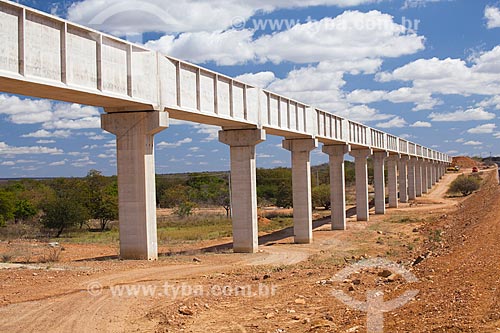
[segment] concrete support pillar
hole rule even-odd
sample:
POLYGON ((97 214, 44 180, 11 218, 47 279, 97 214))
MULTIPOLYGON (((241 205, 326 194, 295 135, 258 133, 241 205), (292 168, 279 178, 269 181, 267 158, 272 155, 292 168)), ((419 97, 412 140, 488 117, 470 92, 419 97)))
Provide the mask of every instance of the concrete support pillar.
POLYGON ((415 164, 415 185, 416 197, 421 197, 423 193, 423 187, 422 168, 422 160, 418 160, 415 164))
POLYGON ((258 129, 242 129, 240 130, 223 130, 219 132, 219 141, 230 146, 232 216, 233 234, 233 248, 234 252, 248 253, 253 253, 258 251, 258 228, 257 205, 256 180, 256 159, 255 146, 265 140, 266 134, 264 130, 258 129))
POLYGON ((427 185, 429 190, 432 189, 433 183, 432 166, 432 162, 428 161, 426 164, 427 174, 427 185))
POLYGON ((369 219, 368 180, 367 163, 367 159, 372 153, 372 149, 362 149, 360 150, 354 150, 350 153, 355 159, 355 166, 356 188, 356 212, 358 221, 368 221, 369 219))
POLYGON ((408 178, 407 169, 409 158, 410 157, 406 155, 402 155, 399 161, 399 167, 398 165, 399 173, 399 178, 398 176, 399 184, 399 194, 400 202, 403 203, 407 203, 408 201, 408 178))
POLYGON ((429 191, 429 185, 428 166, 428 162, 424 160, 423 162, 422 160, 422 193, 427 194, 429 191))
POLYGON ((283 147, 291 152, 292 158, 292 177, 293 199, 294 236, 295 243, 302 243, 307 244, 312 242, 312 210, 311 187, 310 152, 319 146, 316 139, 290 139, 282 141, 283 147))
POLYGON ((435 169, 434 176, 434 183, 438 183, 440 179, 439 170, 439 165, 436 161, 434 164, 434 171, 435 169))
POLYGON ((431 188, 435 185, 435 171, 436 173, 434 162, 432 161, 430 162, 429 163, 429 172, 431 188))
POLYGON ((398 208, 398 189, 397 172, 397 168, 398 162, 400 158, 400 155, 390 155, 387 161, 388 175, 388 181, 389 203, 389 208, 398 208))
POLYGON ((378 151, 373 154, 374 172, 375 201, 375 214, 385 214, 385 178, 384 165, 385 159, 389 156, 388 152, 384 151, 382 152, 378 151))
POLYGON ((346 221, 345 188, 345 179, 344 156, 346 154, 350 151, 350 146, 346 145, 324 145, 322 149, 324 153, 329 154, 330 183, 331 199, 331 226, 332 230, 346 230, 346 221))
POLYGON ((120 256, 124 259, 143 259, 154 260, 158 259, 157 238, 154 147, 154 135, 168 127, 168 112, 135 112, 102 114, 101 119, 101 128, 116 135, 117 149, 117 166, 119 201, 120 256))
POLYGON ((410 157, 407 168, 408 174, 408 199, 411 200, 415 200, 417 191, 416 190, 416 165, 418 161, 416 157, 410 157))

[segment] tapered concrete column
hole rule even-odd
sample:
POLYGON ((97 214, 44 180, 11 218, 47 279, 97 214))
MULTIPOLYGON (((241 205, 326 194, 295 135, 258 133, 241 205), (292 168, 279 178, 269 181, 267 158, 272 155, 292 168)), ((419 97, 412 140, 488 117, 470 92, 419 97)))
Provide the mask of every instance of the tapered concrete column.
POLYGON ((232 211, 233 241, 233 252, 250 253, 258 252, 258 228, 257 205, 256 182, 256 159, 255 146, 265 140, 266 135, 264 130, 256 129, 243 129, 239 130, 223 130, 219 132, 219 141, 230 146, 231 172, 231 189, 232 211))
POLYGON ((316 139, 289 139, 283 141, 283 147, 291 152, 292 158, 292 177, 293 199, 294 236, 295 243, 302 243, 306 244, 312 242, 312 210, 311 187, 310 152, 319 146, 316 139))
POLYGON ((398 155, 390 155, 387 160, 388 176, 388 181, 389 203, 389 208, 398 208, 398 190, 397 171, 397 167, 400 157, 399 153, 398 155))
POLYGON ((385 159, 389 156, 389 152, 382 152, 378 151, 373 154, 374 172, 375 201, 375 214, 385 214, 385 180, 384 165, 385 159))
POLYGON ((408 178, 407 169, 409 158, 410 157, 406 155, 402 155, 399 161, 398 170, 399 168, 399 175, 398 179, 399 183, 399 194, 400 202, 403 203, 407 203, 408 201, 408 178))
POLYGON ((431 161, 429 163, 429 173, 431 189, 435 184, 435 168, 434 163, 435 162, 431 161))
POLYGON ((116 135, 117 149, 117 164, 119 207, 120 255, 124 259, 141 259, 156 260, 158 256, 157 243, 156 206, 154 148, 154 135, 168 127, 168 113, 164 112, 149 112, 112 113, 101 115, 101 127, 105 130, 116 135))
POLYGON ((422 168, 422 161, 421 159, 415 162, 415 185, 416 197, 421 197, 423 193, 423 187, 422 168))
POLYGON ((344 156, 346 154, 350 151, 350 146, 346 145, 324 145, 322 149, 323 152, 329 155, 330 182, 331 200, 331 226, 332 230, 346 230, 346 221, 345 188, 345 179, 344 156))
POLYGON ((427 186, 429 190, 432 189, 433 183, 432 167, 432 163, 433 162, 429 161, 426 163, 427 175, 427 186))
POLYGON ((425 195, 426 194, 429 192, 429 172, 428 161, 425 161, 425 159, 422 163, 422 191, 425 195))
POLYGON ((354 150, 349 154, 355 158, 355 166, 356 188, 356 209, 357 221, 368 221, 369 219, 368 180, 367 163, 367 158, 372 155, 372 149, 363 149, 361 150, 354 150))
POLYGON ((416 165, 418 162, 416 157, 410 157, 407 168, 408 174, 408 199, 411 200, 415 200, 416 198, 416 165))
POLYGON ((440 179, 439 170, 439 165, 436 161, 434 164, 434 171, 435 169, 434 178, 434 183, 438 183, 440 179))

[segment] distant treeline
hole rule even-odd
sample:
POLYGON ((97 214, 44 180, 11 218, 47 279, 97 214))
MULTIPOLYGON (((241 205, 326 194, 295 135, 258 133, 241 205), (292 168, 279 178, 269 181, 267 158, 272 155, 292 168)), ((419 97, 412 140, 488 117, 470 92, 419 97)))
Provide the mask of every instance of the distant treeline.
MULTIPOLYGON (((106 177, 96 170, 91 170, 84 178, 63 178, 7 180, 0 182, 0 226, 28 223, 37 224, 58 236, 65 230, 71 227, 85 227, 89 220, 98 221, 100 230, 105 230, 110 222, 118 219, 118 193, 116 176, 106 177)), ((188 215, 192 207, 225 207, 228 217, 230 213, 230 172, 205 172, 199 173, 156 175, 156 203, 158 208, 174 208, 181 215, 188 215)), ((292 176, 290 168, 277 168, 273 169, 256 169, 258 205, 265 206, 292 207, 292 176)), ((327 164, 311 167, 311 180, 313 191, 313 205, 329 208, 330 202, 329 170, 327 164)), ((345 165, 346 182, 348 186, 355 181, 354 163, 347 161, 345 165)), ((369 175, 372 176, 372 168, 369 162, 369 175)))

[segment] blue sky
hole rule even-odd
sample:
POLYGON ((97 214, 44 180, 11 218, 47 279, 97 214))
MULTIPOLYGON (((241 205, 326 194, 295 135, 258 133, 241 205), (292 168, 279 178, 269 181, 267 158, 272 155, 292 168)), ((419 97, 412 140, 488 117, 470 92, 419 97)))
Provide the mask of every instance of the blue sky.
MULTIPOLYGON (((78 2, 64 1, 20 0, 22 4, 140 43, 157 50, 285 95, 452 155, 500 155, 500 125, 498 118, 500 107, 500 1, 438 0, 255 0, 251 1, 221 0, 181 0, 173 2, 158 0, 85 0, 78 2), (107 19, 94 22, 104 12, 107 19)), ((99 129, 99 109, 90 107, 0 93, 0 177, 29 177, 84 176, 92 167, 110 175, 116 173, 114 136, 99 129)), ((229 166, 229 148, 216 140, 218 128, 174 121, 171 127, 156 136, 156 164, 158 173, 227 170, 229 166)), ((259 167, 289 166, 290 154, 281 148, 281 137, 269 136, 257 149, 259 167)), ((312 164, 326 163, 328 157, 317 150, 312 153, 312 164)))

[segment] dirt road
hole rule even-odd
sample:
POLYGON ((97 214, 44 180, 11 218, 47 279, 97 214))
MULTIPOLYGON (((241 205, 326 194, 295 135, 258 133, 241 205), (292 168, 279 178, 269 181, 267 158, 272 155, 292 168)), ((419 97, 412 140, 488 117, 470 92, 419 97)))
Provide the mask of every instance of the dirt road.
POLYGON ((245 255, 226 253, 200 253, 163 258, 157 262, 135 262, 106 259, 99 261, 88 260, 66 263, 61 271, 24 269, 0 270, 1 291, 0 332, 281 332, 366 332, 366 313, 349 308, 331 295, 332 288, 341 289, 360 300, 366 299, 365 292, 371 288, 382 288, 388 300, 411 288, 419 289, 419 295, 406 306, 384 317, 387 332, 500 332, 500 214, 500 190, 493 172, 485 176, 485 187, 467 199, 446 199, 442 197, 455 175, 447 175, 429 195, 425 196, 417 206, 406 205, 397 210, 389 210, 387 216, 372 216, 369 223, 350 222, 346 232, 329 232, 326 224, 314 232, 315 242, 310 245, 294 245, 289 235, 260 247, 263 252, 245 255), (401 262, 416 275, 419 281, 409 286, 399 277, 389 281, 379 278, 376 271, 362 273, 336 285, 330 279, 339 270, 362 258, 378 256, 401 262), (414 267, 410 264, 421 254, 426 259, 414 267))

